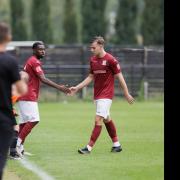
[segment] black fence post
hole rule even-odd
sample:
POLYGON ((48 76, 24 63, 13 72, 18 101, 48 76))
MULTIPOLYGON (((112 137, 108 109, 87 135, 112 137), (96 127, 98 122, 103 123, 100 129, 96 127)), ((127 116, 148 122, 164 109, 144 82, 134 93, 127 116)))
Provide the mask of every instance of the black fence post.
POLYGON ((131 90, 131 94, 134 95, 134 65, 132 63, 131 68, 131 86, 130 84, 131 90))
MULTIPOLYGON (((56 81, 59 85, 60 79, 60 69, 59 65, 56 65, 56 81)), ((56 102, 60 101, 59 100, 60 93, 59 90, 56 89, 56 102)))
MULTIPOLYGON (((81 65, 84 67, 81 67, 81 80, 82 82, 85 78, 85 74, 86 74, 84 66, 85 64, 85 53, 86 47, 83 45, 81 48, 81 65)), ((79 98, 80 97, 82 100, 83 98, 83 92, 81 89, 80 94, 79 98)))

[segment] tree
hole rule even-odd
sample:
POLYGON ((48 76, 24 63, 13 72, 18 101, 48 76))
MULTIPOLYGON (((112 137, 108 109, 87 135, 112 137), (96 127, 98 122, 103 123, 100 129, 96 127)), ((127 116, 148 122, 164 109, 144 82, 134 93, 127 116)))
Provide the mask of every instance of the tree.
POLYGON ((32 38, 35 40, 40 40, 46 43, 51 43, 53 42, 53 38, 52 29, 50 21, 50 8, 49 1, 47 0, 33 0, 32 3, 32 20, 31 18, 32 24, 32 38))
POLYGON ((10 0, 11 17, 11 23, 13 38, 13 40, 20 41, 24 40, 23 41, 27 40, 28 36, 27 38, 27 32, 25 23, 24 18, 24 7, 22 1, 23 0, 19 0, 13 1, 15 0, 10 0))
POLYGON ((144 45, 160 45, 164 44, 164 0, 154 0, 148 1, 150 0, 145 0, 145 7, 143 15, 142 32, 143 37, 144 41, 144 45))
POLYGON ((105 10, 107 2, 107 0, 83 0, 81 1, 82 27, 82 39, 83 43, 87 43, 91 40, 93 36, 99 35, 104 36, 106 32, 106 28, 107 24, 105 18, 105 10))
POLYGON ((137 20, 138 8, 137 4, 137 0, 119 0, 119 2, 116 19, 115 28, 116 28, 115 43, 128 44, 135 44, 137 43, 136 36, 136 31, 137 25, 136 27, 137 20))
POLYGON ((76 43, 78 38, 77 27, 76 14, 74 10, 74 7, 73 0, 67 0, 65 1, 64 16, 65 16, 64 19, 63 23, 64 31, 64 42, 67 43, 76 43))

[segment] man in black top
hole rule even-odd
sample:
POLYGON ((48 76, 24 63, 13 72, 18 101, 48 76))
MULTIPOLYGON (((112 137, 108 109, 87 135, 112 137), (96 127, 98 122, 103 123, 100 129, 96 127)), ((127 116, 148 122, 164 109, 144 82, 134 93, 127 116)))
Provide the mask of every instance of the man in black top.
POLYGON ((10 145, 13 132, 13 126, 15 122, 15 120, 12 109, 11 94, 11 87, 14 83, 16 87, 19 94, 24 95, 27 91, 27 87, 25 83, 21 80, 20 79, 19 71, 18 67, 17 60, 6 52, 6 47, 7 43, 11 41, 11 35, 10 30, 7 24, 0 22, 0 180, 2 179, 3 171, 5 164, 7 156, 7 153, 10 145))

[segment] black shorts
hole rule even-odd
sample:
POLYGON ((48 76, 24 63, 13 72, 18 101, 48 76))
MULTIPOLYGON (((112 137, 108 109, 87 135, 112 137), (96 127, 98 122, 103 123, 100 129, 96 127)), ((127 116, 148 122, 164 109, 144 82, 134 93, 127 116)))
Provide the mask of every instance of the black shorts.
POLYGON ((14 125, 17 125, 17 120, 15 118, 14 123, 14 125))

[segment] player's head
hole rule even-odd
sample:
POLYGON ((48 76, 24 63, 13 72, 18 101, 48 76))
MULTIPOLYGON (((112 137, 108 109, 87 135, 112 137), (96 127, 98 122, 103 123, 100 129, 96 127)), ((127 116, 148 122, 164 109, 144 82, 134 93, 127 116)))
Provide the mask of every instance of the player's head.
POLYGON ((45 55, 45 46, 43 42, 35 42, 32 47, 33 50, 33 54, 39 59, 44 57, 45 55))
POLYGON ((90 47, 91 52, 96 56, 97 56, 104 50, 104 46, 105 42, 104 38, 100 36, 95 36, 92 41, 90 47))
POLYGON ((8 26, 9 25, 3 22, 0 22, 0 44, 9 43, 7 42, 11 41, 12 37, 10 29, 10 27, 8 26))
POLYGON ((21 71, 19 72, 20 74, 21 80, 22 80, 27 83, 28 83, 29 79, 29 77, 28 73, 24 72, 26 71, 21 71))

